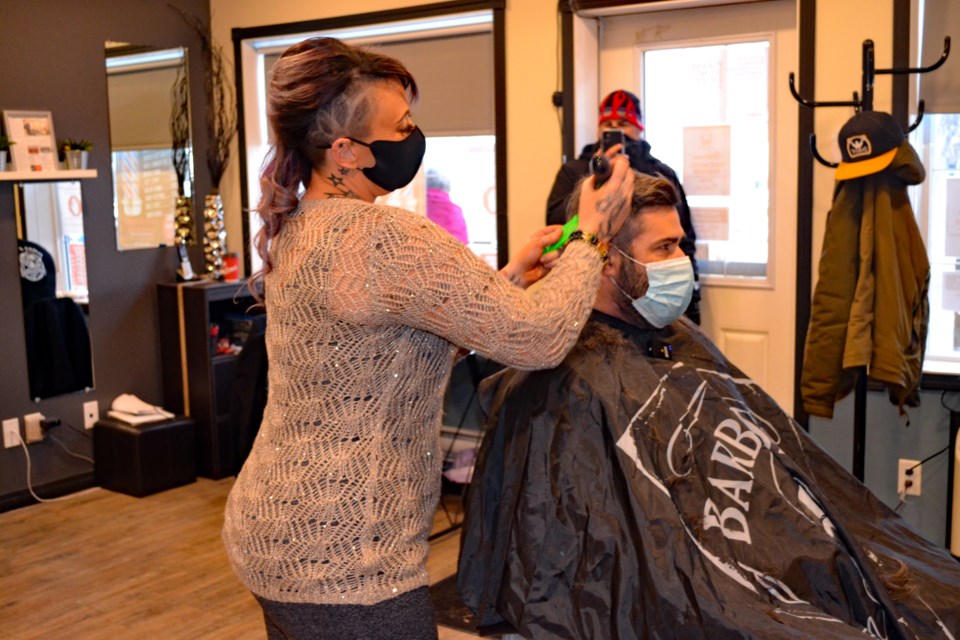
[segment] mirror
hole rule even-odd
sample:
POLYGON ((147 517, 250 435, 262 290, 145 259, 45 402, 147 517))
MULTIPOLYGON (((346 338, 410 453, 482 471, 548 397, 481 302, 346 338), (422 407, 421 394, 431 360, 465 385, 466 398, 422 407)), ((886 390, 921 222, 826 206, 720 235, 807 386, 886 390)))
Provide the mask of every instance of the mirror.
POLYGON ((158 50, 126 43, 106 42, 106 59, 115 217, 118 250, 174 246, 178 195, 190 196, 192 192, 192 145, 191 141, 186 48, 158 50))
POLYGON ((18 230, 18 256, 26 339, 30 396, 35 400, 93 388, 92 353, 87 325, 88 299, 81 185, 79 181, 21 182, 15 192, 18 230))

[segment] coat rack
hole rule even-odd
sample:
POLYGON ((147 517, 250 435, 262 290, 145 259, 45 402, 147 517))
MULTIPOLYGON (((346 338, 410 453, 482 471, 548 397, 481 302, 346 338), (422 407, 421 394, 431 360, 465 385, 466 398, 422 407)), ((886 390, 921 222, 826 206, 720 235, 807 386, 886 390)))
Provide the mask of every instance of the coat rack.
MULTIPOLYGON (((810 108, 825 107, 853 107, 856 112, 873 110, 874 83, 876 75, 920 74, 932 72, 944 64, 949 55, 951 39, 948 35, 944 40, 944 46, 940 59, 927 67, 876 69, 874 43, 869 39, 863 41, 862 48, 862 68, 861 93, 854 91, 852 101, 816 101, 803 98, 795 88, 795 74, 791 72, 788 79, 790 92, 800 105, 810 108)), ((853 473, 857 479, 864 481, 866 415, 866 399, 867 383, 866 368, 862 367, 857 377, 854 406, 853 473)), ((827 167, 836 168, 838 163, 831 162, 822 157, 816 148, 816 134, 811 134, 809 139, 811 151, 816 160, 827 167)), ((924 102, 921 98, 918 103, 918 112, 916 120, 906 129, 905 133, 911 132, 920 124, 925 110, 924 102)))

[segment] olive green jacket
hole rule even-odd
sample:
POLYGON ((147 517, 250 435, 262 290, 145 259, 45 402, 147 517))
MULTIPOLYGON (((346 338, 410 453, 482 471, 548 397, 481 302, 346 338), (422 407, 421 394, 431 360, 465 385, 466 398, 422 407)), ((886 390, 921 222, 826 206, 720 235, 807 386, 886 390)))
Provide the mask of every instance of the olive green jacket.
POLYGON ((907 186, 922 183, 926 172, 910 143, 904 141, 889 167, 880 173, 836 183, 833 205, 828 216, 805 348, 801 385, 804 410, 811 415, 832 418, 834 403, 852 391, 860 367, 865 367, 869 378, 887 385, 891 399, 903 413, 903 405, 918 406, 918 393, 929 315, 927 296, 931 266, 907 195, 907 186))

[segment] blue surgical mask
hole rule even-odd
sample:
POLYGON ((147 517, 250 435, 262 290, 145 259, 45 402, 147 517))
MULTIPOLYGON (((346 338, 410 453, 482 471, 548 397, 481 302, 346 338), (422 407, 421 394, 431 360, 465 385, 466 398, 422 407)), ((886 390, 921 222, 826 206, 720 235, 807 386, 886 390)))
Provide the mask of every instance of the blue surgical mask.
POLYGON ((621 255, 628 260, 644 267, 647 275, 648 285, 646 293, 637 299, 621 289, 624 294, 631 298, 633 308, 654 327, 662 328, 679 318, 689 306, 694 290, 694 277, 692 265, 689 256, 683 256, 673 259, 644 263, 640 262, 620 251, 621 255))

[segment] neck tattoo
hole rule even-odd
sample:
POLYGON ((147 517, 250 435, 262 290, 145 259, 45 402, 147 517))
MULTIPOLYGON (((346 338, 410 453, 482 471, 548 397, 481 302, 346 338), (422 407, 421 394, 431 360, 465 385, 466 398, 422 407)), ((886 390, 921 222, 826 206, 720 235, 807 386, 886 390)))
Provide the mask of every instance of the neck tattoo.
MULTIPOLYGON (((357 198, 356 194, 344 186, 344 179, 334 173, 330 173, 327 178, 336 191, 327 191, 324 195, 329 198, 357 198)), ((349 173, 351 169, 339 168, 338 170, 341 175, 345 175, 349 173)))

